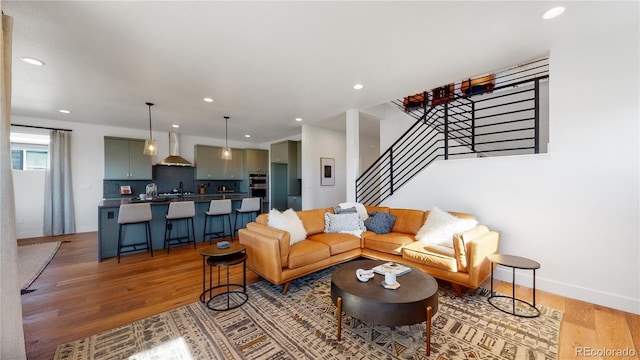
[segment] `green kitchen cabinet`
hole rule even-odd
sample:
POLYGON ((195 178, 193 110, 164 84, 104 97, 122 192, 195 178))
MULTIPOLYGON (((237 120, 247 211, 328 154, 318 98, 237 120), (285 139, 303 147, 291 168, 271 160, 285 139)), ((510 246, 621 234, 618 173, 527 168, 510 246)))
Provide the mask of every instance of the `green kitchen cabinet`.
POLYGON ((296 211, 298 211, 302 210, 302 196, 290 195, 288 197, 287 203, 287 207, 292 209, 296 211))
MULTIPOLYGON (((298 163, 298 141, 286 141, 277 143, 271 145, 271 195, 270 199, 272 207, 281 210, 285 210, 290 204, 290 200, 287 196, 295 196, 299 197, 301 193, 301 181, 299 180, 298 163)), ((296 206, 299 207, 301 203, 297 202, 296 206)))
POLYGON ((200 145, 196 145, 194 153, 195 157, 195 168, 196 166, 195 176, 196 180, 210 180, 222 177, 221 169, 218 169, 217 165, 219 162, 220 152, 215 150, 220 147, 215 147, 200 145))
POLYGON ((246 168, 248 173, 262 173, 266 174, 268 171, 269 159, 268 161, 269 154, 268 150, 254 149, 245 149, 246 168))
POLYGON ((242 180, 245 178, 244 163, 244 149, 231 149, 232 153, 232 160, 225 160, 221 159, 222 149, 221 147, 219 151, 220 156, 218 156, 222 170, 222 180, 242 180))
POLYGON ((244 150, 240 149, 232 149, 232 160, 225 160, 221 159, 222 147, 201 145, 195 145, 195 164, 196 168, 195 175, 196 180, 240 180, 244 179, 244 150))
POLYGON ((291 141, 283 141, 285 142, 276 143, 271 145, 271 162, 273 163, 288 164, 289 160, 290 148, 290 143, 294 143, 291 141))
POLYGON ((144 140, 132 139, 114 138, 104 137, 104 180, 152 180, 152 171, 151 156, 143 154, 144 146, 144 140))

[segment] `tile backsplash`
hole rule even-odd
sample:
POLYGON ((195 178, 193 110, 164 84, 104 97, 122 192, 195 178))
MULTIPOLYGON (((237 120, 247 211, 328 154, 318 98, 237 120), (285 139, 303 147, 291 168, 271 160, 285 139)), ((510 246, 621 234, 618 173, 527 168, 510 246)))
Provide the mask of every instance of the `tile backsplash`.
POLYGON ((146 180, 103 180, 103 198, 120 198, 119 187, 126 185, 130 186, 132 190, 132 196, 145 193, 146 185, 152 182, 155 182, 159 193, 171 192, 179 187, 180 182, 182 182, 184 191, 189 192, 197 193, 199 189, 198 185, 204 183, 209 185, 205 188, 205 193, 210 194, 217 193, 219 186, 225 186, 229 189, 233 189, 237 192, 242 192, 246 181, 220 180, 203 181, 194 179, 195 168, 191 167, 167 166, 153 166, 152 176, 154 181, 146 180))

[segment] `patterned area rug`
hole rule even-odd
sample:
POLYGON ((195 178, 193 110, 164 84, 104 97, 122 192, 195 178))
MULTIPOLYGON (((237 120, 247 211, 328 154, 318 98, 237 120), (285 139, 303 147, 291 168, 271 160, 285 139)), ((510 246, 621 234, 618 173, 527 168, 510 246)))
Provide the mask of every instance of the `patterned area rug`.
MULTIPOLYGON (((144 319, 94 336, 59 346, 54 359, 301 359, 425 359, 425 323, 398 327, 374 326, 348 316, 343 317, 342 342, 337 342, 335 309, 330 296, 330 276, 333 269, 328 269, 294 281, 287 295, 281 295, 281 286, 274 286, 264 281, 252 285, 248 288, 249 300, 239 308, 224 312, 213 312, 198 302, 144 319)), ((459 299, 449 287, 442 286, 440 290, 440 307, 432 322, 431 359, 557 359, 558 339, 562 312, 539 305, 541 316, 533 319, 519 318, 498 311, 487 302, 487 291, 468 294, 459 299)))

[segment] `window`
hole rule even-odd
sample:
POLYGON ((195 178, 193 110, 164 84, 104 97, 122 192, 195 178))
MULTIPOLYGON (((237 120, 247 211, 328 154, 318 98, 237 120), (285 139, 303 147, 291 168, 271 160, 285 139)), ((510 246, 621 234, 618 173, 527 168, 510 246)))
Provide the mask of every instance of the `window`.
POLYGON ((48 162, 48 150, 49 136, 47 135, 12 133, 11 134, 11 152, 12 166, 13 170, 45 170, 48 162))

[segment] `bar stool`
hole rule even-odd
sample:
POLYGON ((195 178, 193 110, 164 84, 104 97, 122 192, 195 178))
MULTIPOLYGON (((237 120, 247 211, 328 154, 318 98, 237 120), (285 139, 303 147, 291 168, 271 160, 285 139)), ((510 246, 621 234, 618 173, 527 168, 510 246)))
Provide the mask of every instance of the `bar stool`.
POLYGON ((241 206, 239 209, 236 209, 236 217, 235 222, 234 237, 238 230, 238 224, 237 224, 239 216, 241 213, 244 221, 244 214, 255 214, 254 220, 258 214, 261 210, 261 197, 254 197, 252 198, 246 198, 242 199, 241 206))
POLYGON ((230 199, 225 199, 223 200, 211 200, 209 210, 205 212, 205 217, 203 233, 203 242, 205 241, 207 235, 212 235, 209 239, 210 245, 213 238, 225 238, 224 217, 227 217, 229 226, 230 234, 233 234, 233 229, 231 224, 230 215, 232 212, 232 203, 230 199), (221 219, 221 223, 222 231, 217 232, 211 231, 207 232, 207 226, 209 218, 214 218, 219 216, 221 219))
POLYGON ((122 253, 134 252, 135 251, 146 250, 151 252, 151 256, 153 257, 153 251, 151 239, 150 222, 152 220, 152 216, 150 203, 142 203, 138 204, 124 204, 120 206, 118 217, 119 231, 117 253, 118 263, 120 263, 120 257, 122 253), (134 224, 144 224, 146 241, 130 244, 123 244, 123 231, 126 225, 132 225, 134 224), (132 247, 133 249, 122 250, 124 248, 129 248, 132 247), (146 247, 142 248, 137 247, 143 245, 146 247))
POLYGON ((169 205, 168 212, 166 216, 164 245, 167 249, 167 253, 169 253, 171 245, 189 244, 189 243, 193 242, 195 250, 196 246, 193 219, 195 215, 195 205, 194 201, 181 201, 179 202, 171 202, 169 205), (186 236, 181 236, 178 234, 172 238, 171 233, 174 223, 184 220, 187 232, 186 236), (191 232, 189 232, 189 222, 191 226, 191 232))

